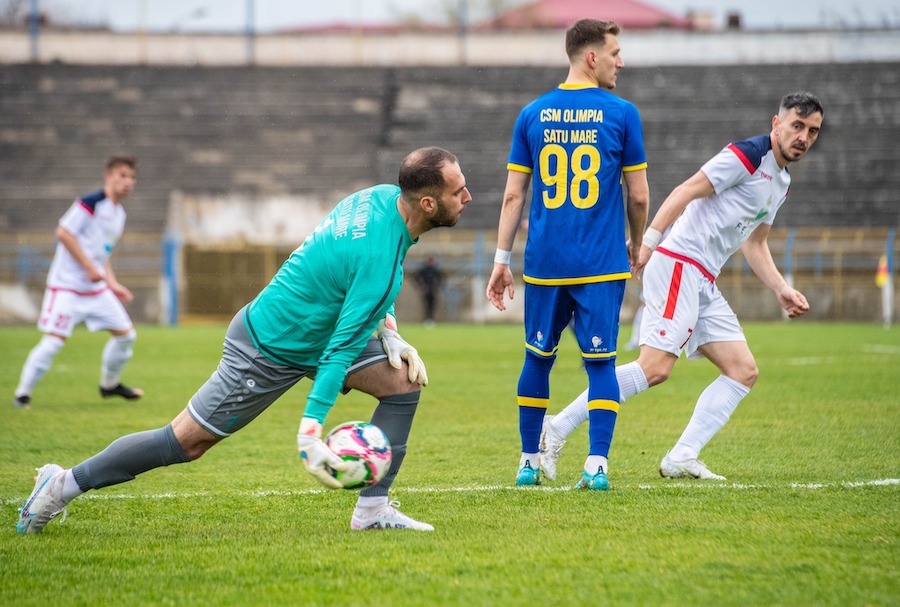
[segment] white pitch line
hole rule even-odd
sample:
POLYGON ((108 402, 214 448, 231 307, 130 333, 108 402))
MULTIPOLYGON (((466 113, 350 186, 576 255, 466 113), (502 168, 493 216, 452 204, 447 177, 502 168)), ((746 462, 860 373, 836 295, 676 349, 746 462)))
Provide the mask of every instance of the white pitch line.
MULTIPOLYGON (((796 357, 787 359, 786 364, 794 366, 814 366, 832 364, 839 362, 839 358, 834 356, 808 356, 804 357, 796 357)), ((893 356, 900 355, 900 347, 891 345, 873 344, 864 344, 861 348, 862 352, 866 354, 876 354, 882 356, 886 355, 893 356)))
POLYGON ((808 357, 788 358, 786 362, 788 365, 799 366, 816 366, 830 364, 838 362, 838 357, 813 356, 808 357))
MULTIPOLYGON (((614 489, 660 490, 675 489, 725 490, 770 489, 799 489, 852 488, 900 485, 900 479, 888 478, 866 481, 831 483, 791 483, 775 485, 769 484, 748 484, 699 481, 677 482, 661 482, 657 484, 621 485, 614 485, 614 489)), ((277 490, 247 491, 234 493, 222 492, 210 492, 139 494, 117 494, 89 493, 78 499, 113 500, 141 499, 148 500, 171 499, 186 499, 200 497, 217 497, 229 495, 256 497, 273 497, 298 496, 322 494, 331 491, 324 489, 311 489, 292 491, 277 490)), ((455 487, 408 487, 396 489, 397 493, 454 493, 504 491, 569 491, 574 489, 569 485, 561 486, 519 487, 507 485, 489 485, 487 486, 455 487)), ((19 498, 7 498, 0 500, 3 505, 21 504, 26 497, 19 498)))
POLYGON ((889 354, 896 355, 900 355, 900 346, 885 345, 879 344, 862 345, 862 351, 866 353, 889 354))

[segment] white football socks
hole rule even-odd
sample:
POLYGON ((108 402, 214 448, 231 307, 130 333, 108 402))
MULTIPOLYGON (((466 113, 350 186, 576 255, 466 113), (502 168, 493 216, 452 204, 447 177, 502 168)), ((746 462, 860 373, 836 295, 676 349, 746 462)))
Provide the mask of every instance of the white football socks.
POLYGON ((73 499, 83 493, 76 481, 72 469, 67 469, 65 472, 65 477, 62 495, 63 501, 67 504, 73 499))
POLYGON ((742 399, 750 393, 749 388, 721 374, 700 395, 691 418, 681 437, 670 452, 669 457, 677 462, 697 458, 701 450, 726 423, 742 399))
POLYGON ((525 466, 526 462, 534 469, 538 469, 540 462, 540 453, 525 453, 523 452, 520 458, 519 469, 525 466))
POLYGON ((586 390, 578 396, 564 409, 551 420, 550 424, 556 435, 563 439, 567 438, 578 426, 587 421, 589 416, 587 407, 588 397, 588 390, 586 390))
POLYGON ((648 389, 648 381, 640 365, 635 361, 622 365, 616 367, 616 375, 620 390, 620 403, 624 402, 631 397, 648 389))
MULTIPOLYGON (((578 426, 586 422, 589 416, 587 405, 589 392, 585 390, 562 411, 552 419, 551 424, 555 433, 563 439, 567 438, 578 426)), ((620 390, 620 403, 624 402, 629 398, 648 389, 648 382, 638 362, 632 362, 616 367, 616 375, 620 390)))
POLYGON ((45 334, 39 342, 30 352, 23 367, 19 384, 15 392, 15 396, 31 395, 33 388, 51 367, 55 356, 64 346, 65 340, 53 335, 45 334))
POLYGON ((125 335, 119 336, 111 335, 104 348, 102 358, 102 367, 100 385, 106 389, 115 388, 120 382, 120 375, 133 353, 133 345, 136 339, 136 332, 133 328, 125 335))
POLYGON ((357 502, 356 509, 374 509, 379 508, 388 504, 388 496, 359 496, 357 502))
POLYGON ((606 457, 599 455, 589 455, 586 459, 584 466, 584 471, 591 475, 597 474, 599 468, 602 468, 604 472, 608 474, 608 462, 606 457))

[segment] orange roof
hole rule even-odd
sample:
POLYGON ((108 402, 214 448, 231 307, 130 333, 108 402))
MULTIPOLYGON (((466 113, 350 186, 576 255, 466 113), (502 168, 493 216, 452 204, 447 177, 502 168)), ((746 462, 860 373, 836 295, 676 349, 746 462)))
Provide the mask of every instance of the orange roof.
POLYGON ((654 6, 633 0, 538 0, 538 1, 510 10, 485 25, 489 28, 566 28, 576 21, 583 18, 594 18, 615 22, 625 29, 645 29, 661 27, 671 27, 685 29, 690 28, 690 22, 686 19, 667 12, 654 6))

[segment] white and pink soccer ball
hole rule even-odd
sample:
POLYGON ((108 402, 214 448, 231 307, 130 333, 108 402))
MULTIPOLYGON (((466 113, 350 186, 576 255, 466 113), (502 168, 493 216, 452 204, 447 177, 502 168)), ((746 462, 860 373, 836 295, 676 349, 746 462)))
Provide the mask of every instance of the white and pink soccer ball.
POLYGON ((374 424, 358 421, 342 423, 330 431, 324 439, 326 446, 344 460, 352 463, 348 471, 337 471, 329 468, 330 473, 340 482, 345 489, 362 489, 377 484, 387 473, 393 460, 390 444, 384 432, 374 424))

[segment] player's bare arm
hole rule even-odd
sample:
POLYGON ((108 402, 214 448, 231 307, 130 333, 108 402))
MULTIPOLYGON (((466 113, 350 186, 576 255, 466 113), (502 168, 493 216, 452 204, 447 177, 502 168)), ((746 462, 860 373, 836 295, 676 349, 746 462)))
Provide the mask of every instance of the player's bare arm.
POLYGON ((646 169, 628 171, 623 174, 625 185, 627 189, 627 204, 626 208, 630 235, 628 249, 629 263, 633 274, 638 275, 639 269, 637 264, 649 213, 649 187, 646 169))
POLYGON ((77 261, 84 269, 87 276, 92 282, 97 282, 104 279, 103 273, 93 262, 82 249, 78 241, 76 236, 61 226, 58 226, 55 233, 56 238, 77 261))
MULTIPOLYGON (((505 190, 498 231, 497 250, 508 252, 512 250, 516 234, 521 221, 530 179, 530 174, 517 171, 509 171, 507 184, 505 190)), ((513 279, 508 260, 504 263, 498 262, 495 256, 495 262, 486 291, 487 298, 498 310, 502 311, 506 309, 504 298, 504 291, 508 292, 510 300, 514 297, 513 279)))
POLYGON ((675 187, 663 203, 651 223, 651 227, 662 232, 666 231, 684 211, 688 204, 696 199, 712 196, 715 192, 713 185, 702 171, 698 171, 681 184, 675 187))
POLYGON ((742 252, 750 267, 763 283, 775 293, 781 305, 788 313, 789 317, 799 316, 809 311, 809 305, 805 296, 787 283, 784 277, 777 268, 766 240, 772 226, 761 224, 750 235, 748 239, 741 247, 742 252))
MULTIPOLYGON (((702 171, 697 171, 695 174, 672 190, 660 207, 650 224, 649 228, 657 232, 657 239, 668 230, 693 200, 712 196, 715 192, 713 185, 702 171)), ((658 241, 651 246, 642 246, 636 268, 638 277, 648 261, 658 241)))
POLYGON ((123 285, 117 281, 116 276, 108 259, 105 264, 105 276, 108 286, 120 301, 127 303, 133 300, 133 295, 131 291, 123 285))

